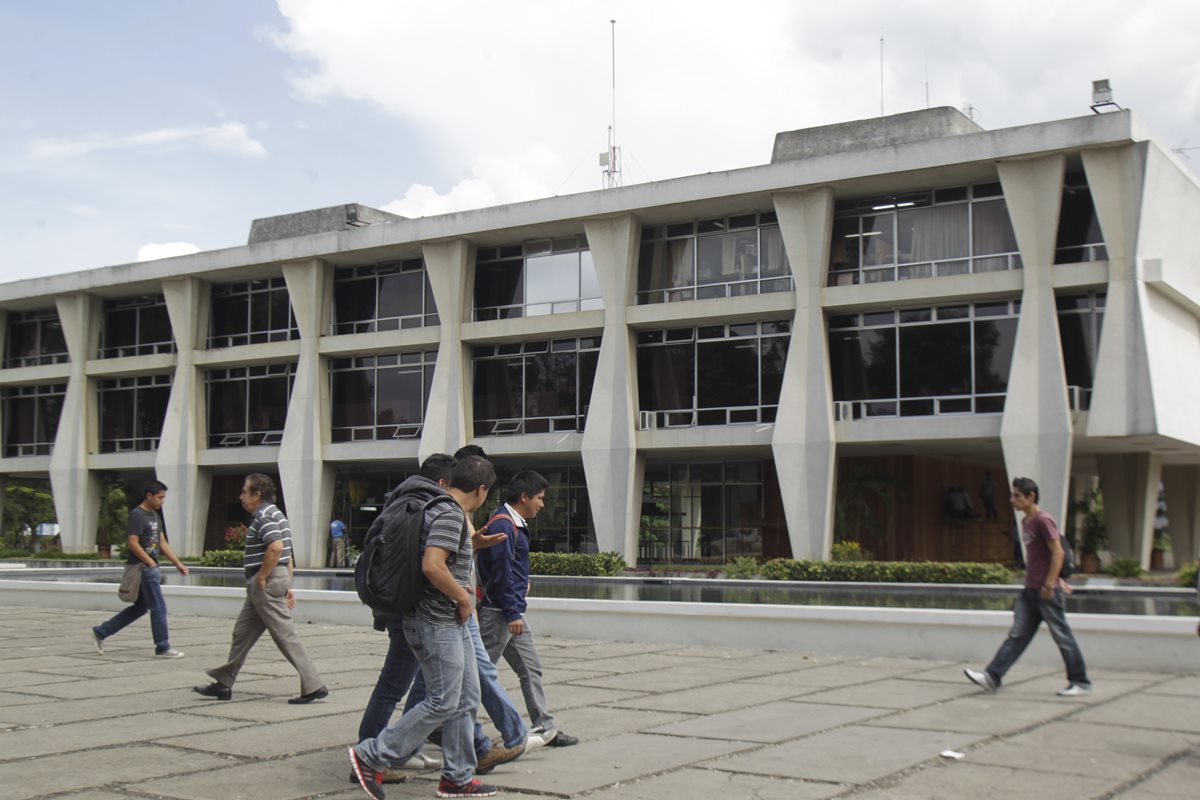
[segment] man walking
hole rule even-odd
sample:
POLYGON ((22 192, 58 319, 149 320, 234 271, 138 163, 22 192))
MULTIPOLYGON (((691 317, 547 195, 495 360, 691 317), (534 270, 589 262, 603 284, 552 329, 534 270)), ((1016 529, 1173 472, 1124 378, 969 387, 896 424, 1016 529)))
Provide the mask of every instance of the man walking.
POLYGON ((422 528, 422 570, 429 583, 415 610, 403 616, 403 631, 424 675, 427 695, 375 738, 367 738, 349 749, 350 763, 364 791, 375 800, 383 799, 382 770, 399 766, 420 747, 430 733, 441 726, 444 766, 437 792, 438 797, 479 797, 495 795, 496 789, 475 779, 476 760, 472 741, 475 713, 481 697, 473 643, 466 623, 474 611, 474 600, 468 589, 472 563, 472 529, 467 516, 482 505, 496 476, 486 460, 472 455, 455 463, 447 493, 453 501, 429 505, 422 528))
POLYGON ((497 664, 501 654, 517 674, 532 725, 529 742, 559 747, 575 745, 579 739, 556 729, 554 719, 548 709, 542 683, 542 667, 530 627, 525 619, 530 570, 529 561, 530 536, 527 521, 536 517, 543 507, 548 482, 540 473, 527 470, 516 472, 504 491, 505 502, 489 520, 488 531, 492 534, 506 533, 506 539, 490 549, 480 552, 477 558, 481 582, 485 595, 479 611, 480 629, 484 644, 492 661, 497 664))
POLYGON ((94 646, 99 654, 104 654, 103 641, 147 613, 150 614, 152 636, 155 644, 155 656, 165 658, 180 658, 185 654, 171 647, 168 634, 167 609, 161 587, 161 578, 158 560, 160 553, 171 561, 181 575, 187 576, 189 570, 176 556, 168 543, 159 513, 167 493, 167 486, 156 479, 145 486, 142 501, 130 511, 128 521, 128 547, 127 564, 143 564, 143 570, 139 594, 136 601, 91 631, 94 646))
POLYGON ((240 496, 242 507, 253 516, 246 536, 243 564, 247 581, 247 596, 233 630, 229 660, 223 665, 206 671, 215 683, 193 689, 199 694, 221 700, 231 700, 233 685, 251 649, 265 630, 269 632, 276 645, 301 676, 300 696, 287 700, 291 704, 305 704, 327 697, 329 692, 299 639, 290 612, 295 602, 291 587, 293 567, 291 530, 287 519, 275 504, 276 486, 269 476, 256 473, 246 477, 240 496))
POLYGON ((1014 606, 1014 621, 1006 639, 984 672, 964 669, 965 676, 991 694, 999 690, 1004 675, 1026 649, 1044 619, 1065 663, 1069 685, 1056 693, 1060 696, 1073 697, 1090 694, 1092 689, 1082 654, 1066 619, 1064 595, 1059 585, 1059 575, 1065 556, 1060 534, 1052 517, 1038 507, 1039 490, 1035 482, 1028 478, 1018 478, 1013 481, 1011 505, 1023 515, 1022 536, 1026 551, 1026 575, 1024 587, 1014 606))

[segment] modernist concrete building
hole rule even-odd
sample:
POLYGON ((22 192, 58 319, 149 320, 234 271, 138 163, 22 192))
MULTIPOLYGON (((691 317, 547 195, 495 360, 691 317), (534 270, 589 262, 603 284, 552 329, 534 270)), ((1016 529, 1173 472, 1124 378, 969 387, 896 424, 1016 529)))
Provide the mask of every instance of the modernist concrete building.
POLYGON ((1149 561, 1159 483, 1165 484, 1176 560, 1196 558, 1200 542, 1200 259, 1188 233, 1200 220, 1200 186, 1128 111, 987 132, 950 108, 779 134, 768 165, 427 218, 404 219, 354 205, 256 221, 247 246, 0 285, 2 476, 49 477, 67 550, 92 551, 102 481, 159 478, 172 488, 165 514, 177 550, 192 555, 220 544, 221 529, 241 516, 235 500, 241 476, 254 469, 278 474, 302 565, 320 565, 332 515, 364 528, 389 487, 431 453, 480 443, 503 471, 530 465, 552 477, 551 505, 538 523, 537 548, 621 551, 627 560, 725 561, 740 555, 827 557, 837 531, 891 558, 1009 558, 1012 517, 1005 501, 1010 476, 1032 476, 1042 484, 1042 505, 1062 520, 1072 493, 1102 487, 1112 550, 1149 561))

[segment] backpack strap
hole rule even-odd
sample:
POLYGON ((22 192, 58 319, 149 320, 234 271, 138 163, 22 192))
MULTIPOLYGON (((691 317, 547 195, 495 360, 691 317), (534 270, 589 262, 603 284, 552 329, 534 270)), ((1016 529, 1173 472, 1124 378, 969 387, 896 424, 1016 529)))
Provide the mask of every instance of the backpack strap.
MULTIPOLYGON (((493 520, 501 519, 506 520, 513 526, 515 533, 518 527, 512 517, 498 510, 489 519, 485 527, 490 527, 493 520)), ((512 556, 512 560, 515 564, 517 560, 515 543, 511 550, 512 556)))

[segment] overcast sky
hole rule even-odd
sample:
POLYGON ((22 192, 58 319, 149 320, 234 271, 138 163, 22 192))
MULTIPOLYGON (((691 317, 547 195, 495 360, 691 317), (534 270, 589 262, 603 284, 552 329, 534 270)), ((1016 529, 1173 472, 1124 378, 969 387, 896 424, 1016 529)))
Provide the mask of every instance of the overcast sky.
POLYGON ((0 4, 0 282, 243 244, 253 218, 354 201, 415 217, 601 187, 598 154, 605 149, 613 111, 610 18, 616 25, 616 129, 626 184, 767 163, 775 132, 880 115, 880 37, 883 43, 883 106, 886 114, 915 110, 929 105, 973 106, 977 122, 990 129, 1090 114, 1091 80, 1109 78, 1118 104, 1133 109, 1167 147, 1200 146, 1200 3, 1189 1, 929 0, 830 2, 659 0, 634 2, 459 0, 413 3, 402 0, 41 0, 0 4))

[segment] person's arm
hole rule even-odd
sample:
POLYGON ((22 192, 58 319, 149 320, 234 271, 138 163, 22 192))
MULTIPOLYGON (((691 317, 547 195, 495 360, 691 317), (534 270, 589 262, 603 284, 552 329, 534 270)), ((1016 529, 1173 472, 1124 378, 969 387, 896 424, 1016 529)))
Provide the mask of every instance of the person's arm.
POLYGON ((1051 560, 1044 584, 1040 591, 1041 597, 1048 599, 1053 597, 1053 591, 1057 584, 1059 575, 1064 561, 1065 555, 1061 542, 1058 537, 1054 538, 1047 542, 1050 550, 1051 560))
POLYGON ((131 532, 128 537, 128 547, 131 552, 149 568, 157 567, 157 563, 146 553, 140 543, 140 536, 131 532))
MULTIPOLYGON (((278 539, 268 544, 263 555, 263 561, 255 578, 257 586, 261 589, 265 589, 269 575, 275 567, 283 551, 283 544, 282 540, 278 539)), ((291 566, 289 561, 289 586, 290 588, 291 566)))
POLYGON ((492 547, 502 542, 507 538, 507 534, 503 533, 490 534, 486 533, 489 527, 485 524, 472 532, 471 538, 473 549, 476 552, 492 547))
POLYGON ((188 567, 181 562, 174 553, 164 535, 161 540, 161 548, 162 552, 174 565, 181 575, 188 575, 189 571, 188 567))
POLYGON ((460 625, 465 623, 470 617, 473 611, 473 605, 470 593, 456 581, 447 564, 450 552, 436 546, 427 546, 422 559, 422 571, 433 587, 456 603, 457 609, 457 618, 460 625))

